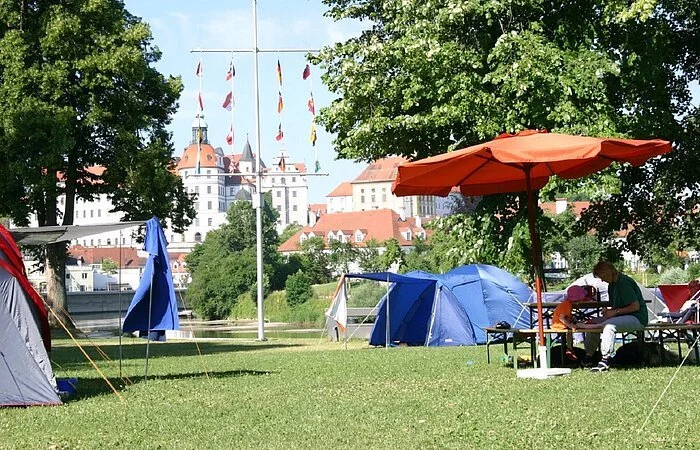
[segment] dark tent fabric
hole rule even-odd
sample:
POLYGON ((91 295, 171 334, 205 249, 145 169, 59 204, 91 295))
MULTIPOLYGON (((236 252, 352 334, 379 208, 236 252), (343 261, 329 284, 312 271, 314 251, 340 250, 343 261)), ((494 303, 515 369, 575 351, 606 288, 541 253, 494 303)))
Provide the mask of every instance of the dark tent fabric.
POLYGON ((0 312, 0 406, 61 405, 56 389, 56 385, 50 362, 40 328, 40 320, 46 318, 45 309, 39 310, 29 294, 34 293, 38 297, 23 272, 10 262, 17 259, 9 253, 16 249, 16 245, 9 235, 0 232, 0 312))
POLYGON ((475 264, 457 268, 445 274, 440 275, 417 271, 401 275, 383 273, 375 274, 349 274, 348 277, 387 281, 391 283, 387 294, 380 300, 376 320, 370 336, 370 345, 386 345, 387 324, 387 304, 389 313, 390 342, 412 345, 444 346, 473 345, 486 342, 485 326, 493 326, 500 321, 506 321, 515 327, 525 328, 529 327, 529 309, 523 305, 531 301, 532 291, 516 277, 501 269, 489 265, 475 264))
POLYGON ((167 242, 163 231, 157 218, 154 217, 147 221, 144 249, 149 255, 140 283, 125 316, 122 329, 126 332, 131 332, 135 331, 144 332, 171 330, 179 329, 178 313, 173 281, 167 250, 167 242), (149 319, 149 309, 151 313, 149 319))

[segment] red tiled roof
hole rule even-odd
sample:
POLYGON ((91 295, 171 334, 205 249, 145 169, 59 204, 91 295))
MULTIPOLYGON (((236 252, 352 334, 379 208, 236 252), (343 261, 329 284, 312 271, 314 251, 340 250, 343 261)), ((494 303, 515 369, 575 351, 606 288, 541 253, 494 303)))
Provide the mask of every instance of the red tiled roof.
MULTIPOLYGON (((586 201, 577 201, 573 202, 568 202, 568 206, 573 210, 575 217, 580 217, 583 211, 590 206, 590 202, 586 201)), ((540 202, 540 207, 543 211, 552 215, 556 215, 556 202, 540 202)))
POLYGON ((352 196, 352 184, 349 182, 343 182, 338 185, 335 189, 328 194, 327 197, 341 197, 352 196))
POLYGON ((120 262, 120 250, 121 252, 121 262, 122 268, 134 268, 139 266, 145 264, 145 258, 138 258, 137 249, 132 247, 122 247, 121 249, 117 247, 85 247, 78 245, 69 247, 69 254, 76 259, 82 258, 85 264, 101 264, 104 259, 110 259, 119 264, 120 262))
POLYGON ((318 214, 323 215, 327 213, 327 205, 324 203, 312 203, 314 204, 309 204, 309 210, 314 213, 318 214))
POLYGON ((378 160, 368 165, 369 166, 353 180, 353 183, 366 182, 393 181, 396 177, 397 173, 397 166, 407 161, 407 159, 400 157, 390 157, 378 160))
POLYGON ((411 217, 402 222, 399 215, 391 209, 379 209, 377 210, 336 213, 323 215, 313 227, 305 227, 279 246, 278 250, 282 252, 299 251, 301 234, 308 235, 311 231, 317 236, 322 237, 327 245, 327 235, 331 230, 334 234, 341 229, 345 235, 351 236, 351 242, 358 247, 365 247, 367 241, 373 238, 380 243, 393 237, 403 246, 411 246, 413 241, 405 239, 401 231, 409 228, 414 236, 425 229, 416 227, 415 218, 411 217), (357 230, 361 230, 365 236, 362 242, 354 242, 354 234, 357 230))

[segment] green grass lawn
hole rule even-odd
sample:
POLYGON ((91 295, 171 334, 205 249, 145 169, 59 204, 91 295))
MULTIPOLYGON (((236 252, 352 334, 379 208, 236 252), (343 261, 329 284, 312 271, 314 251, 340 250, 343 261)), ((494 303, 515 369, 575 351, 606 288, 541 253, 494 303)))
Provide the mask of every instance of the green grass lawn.
MULTIPOLYGON (((125 386, 119 379, 117 339, 99 342, 114 361, 96 361, 118 387, 124 402, 114 395, 72 343, 59 338, 52 353, 57 377, 78 377, 79 395, 61 407, 0 408, 0 448, 252 448, 524 448, 699 448, 700 442, 698 395, 700 388, 700 368, 683 367, 644 430, 640 428, 676 368, 671 367, 613 371, 601 374, 576 369, 571 376, 545 380, 518 380, 512 368, 486 363, 485 347, 447 348, 367 348, 366 342, 350 342, 348 348, 316 339, 289 339, 260 342, 239 340, 200 342, 201 358, 193 341, 150 344, 149 381, 143 382, 145 344, 142 340, 124 339, 123 371, 135 384, 125 386)), ((87 346, 89 353, 98 359, 97 352, 87 346)))

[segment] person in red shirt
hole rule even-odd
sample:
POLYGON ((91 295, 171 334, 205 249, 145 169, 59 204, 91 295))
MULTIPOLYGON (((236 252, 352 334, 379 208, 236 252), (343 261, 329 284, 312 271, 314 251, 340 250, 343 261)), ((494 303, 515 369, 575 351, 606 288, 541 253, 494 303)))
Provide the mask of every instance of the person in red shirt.
POLYGON ((574 302, 582 301, 587 299, 587 292, 582 286, 574 285, 568 288, 566 298, 555 309, 552 314, 552 323, 551 328, 556 329, 567 330, 566 344, 567 346, 565 353, 566 358, 572 360, 578 360, 573 350, 573 333, 570 329, 575 328, 576 320, 572 313, 574 302))

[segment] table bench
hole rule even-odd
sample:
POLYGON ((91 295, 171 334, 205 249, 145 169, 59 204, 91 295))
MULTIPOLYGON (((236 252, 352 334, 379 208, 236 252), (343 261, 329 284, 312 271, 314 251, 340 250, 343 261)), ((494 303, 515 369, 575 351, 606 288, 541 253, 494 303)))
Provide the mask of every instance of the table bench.
MULTIPOLYGON (((485 327, 487 355, 487 363, 490 363, 490 348, 494 340, 502 340, 505 355, 508 355, 508 336, 512 334, 512 343, 514 354, 517 349, 517 343, 528 341, 533 365, 536 358, 536 349, 535 340, 539 332, 538 328, 507 328, 485 327)), ((678 347, 678 356, 681 361, 683 357, 681 341, 689 337, 694 342, 697 338, 700 331, 700 324, 655 323, 647 325, 644 329, 624 334, 635 334, 638 339, 644 339, 644 333, 658 333, 658 341, 660 345, 664 346, 664 338, 674 338, 678 347)), ((548 362, 551 367, 551 352, 553 336, 565 334, 569 331, 576 333, 596 332, 600 334, 603 330, 603 326, 598 328, 576 328, 569 330, 547 328, 543 330, 547 348, 548 362)), ((693 347, 696 364, 700 364, 700 351, 697 346, 693 347)), ((513 362, 515 368, 517 368, 517 355, 514 355, 513 362)))

